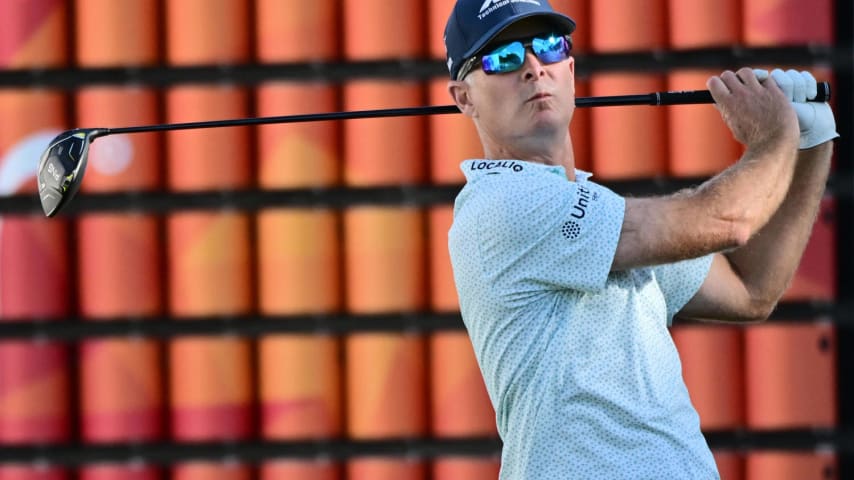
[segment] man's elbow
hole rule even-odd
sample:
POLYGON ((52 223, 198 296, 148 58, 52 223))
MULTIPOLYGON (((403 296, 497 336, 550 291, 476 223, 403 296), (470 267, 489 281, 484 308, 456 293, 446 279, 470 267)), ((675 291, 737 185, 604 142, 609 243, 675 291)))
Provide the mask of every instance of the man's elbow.
POLYGON ((754 228, 752 228, 750 224, 746 222, 733 222, 733 223, 730 229, 729 242, 729 248, 737 249, 746 246, 755 232, 754 228))
POLYGON ((711 224, 720 231, 723 237, 724 250, 737 249, 746 246, 757 233, 764 227, 769 218, 762 217, 760 212, 757 209, 740 205, 736 203, 730 203, 725 210, 716 212, 712 217, 715 221, 711 224))
POLYGON ((758 229, 751 222, 746 219, 730 217, 713 216, 709 221, 705 230, 708 234, 706 241, 712 243, 714 251, 725 251, 738 249, 747 245, 758 229))
POLYGON ((742 323, 761 323, 766 321, 773 313, 777 305, 777 299, 759 298, 755 298, 750 303, 749 307, 744 310, 742 318, 740 319, 742 323))

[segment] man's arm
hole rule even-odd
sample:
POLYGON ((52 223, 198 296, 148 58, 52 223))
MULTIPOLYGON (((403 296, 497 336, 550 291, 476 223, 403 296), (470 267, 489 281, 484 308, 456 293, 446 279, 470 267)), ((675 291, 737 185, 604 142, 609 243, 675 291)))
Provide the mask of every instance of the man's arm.
POLYGON ((721 320, 726 321, 762 321, 769 315, 788 286, 798 266, 811 233, 823 195, 830 168, 832 153, 832 142, 828 142, 811 149, 800 151, 794 177, 785 200, 769 222, 745 246, 716 256, 709 274, 697 294, 683 308, 677 316, 684 318, 721 320))
POLYGON ((790 185, 797 157, 799 132, 797 118, 790 101, 774 81, 759 82, 752 70, 744 68, 737 73, 726 72, 709 80, 708 85, 723 118, 737 140, 748 147, 741 159, 734 165, 697 188, 666 197, 627 199, 623 226, 612 264, 612 271, 673 262, 743 246, 767 223, 783 201, 790 185))
POLYGON ((773 71, 774 80, 765 83, 780 85, 790 112, 777 111, 781 116, 796 111, 801 137, 793 146, 785 118, 757 118, 763 109, 749 104, 755 101, 771 102, 767 110, 778 108, 779 97, 764 94, 755 88, 753 73, 740 70, 735 80, 727 73, 709 80, 709 87, 725 120, 736 138, 748 147, 740 162, 696 189, 657 199, 626 200, 626 216, 612 270, 671 262, 717 252, 708 275, 697 294, 677 315, 692 318, 737 321, 757 321, 766 319, 791 281, 811 232, 829 172, 832 149, 831 140, 837 136, 832 112, 827 104, 807 104, 805 87, 815 86, 815 79, 807 73, 773 71))

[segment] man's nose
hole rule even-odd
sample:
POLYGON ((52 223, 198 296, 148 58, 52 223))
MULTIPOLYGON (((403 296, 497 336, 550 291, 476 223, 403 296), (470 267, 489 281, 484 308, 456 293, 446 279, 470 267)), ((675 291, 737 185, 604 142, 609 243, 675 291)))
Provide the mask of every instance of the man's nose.
POLYGON ((544 64, 530 51, 526 51, 525 63, 523 67, 525 80, 532 80, 543 76, 545 72, 544 64))

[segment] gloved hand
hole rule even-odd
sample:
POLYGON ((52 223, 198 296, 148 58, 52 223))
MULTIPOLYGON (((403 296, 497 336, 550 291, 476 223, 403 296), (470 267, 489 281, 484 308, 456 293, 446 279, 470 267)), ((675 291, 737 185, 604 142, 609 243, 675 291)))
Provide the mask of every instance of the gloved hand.
POLYGON ((809 102, 808 99, 814 99, 817 94, 817 82, 813 75, 805 71, 799 72, 791 69, 785 72, 780 69, 775 69, 769 73, 764 70, 753 70, 758 79, 762 81, 770 76, 792 102, 798 118, 800 130, 800 141, 799 150, 808 149, 838 137, 834 115, 828 103, 809 102))

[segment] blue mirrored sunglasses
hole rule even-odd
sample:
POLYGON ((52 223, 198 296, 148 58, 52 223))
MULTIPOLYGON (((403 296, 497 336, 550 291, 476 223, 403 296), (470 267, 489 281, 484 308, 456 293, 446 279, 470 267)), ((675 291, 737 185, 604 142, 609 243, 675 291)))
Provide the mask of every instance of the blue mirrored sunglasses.
POLYGON ((480 66, 486 74, 506 73, 518 70, 525 64, 526 49, 530 49, 535 56, 544 64, 552 64, 566 59, 570 56, 572 45, 570 36, 552 34, 547 36, 538 36, 525 40, 516 40, 499 46, 486 53, 472 57, 463 64, 457 78, 461 80, 472 71, 480 59, 480 66))

